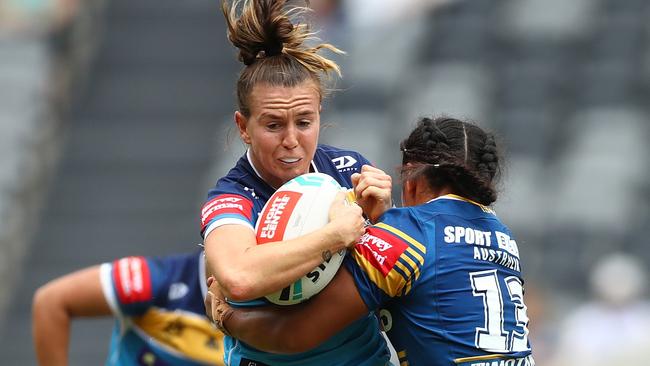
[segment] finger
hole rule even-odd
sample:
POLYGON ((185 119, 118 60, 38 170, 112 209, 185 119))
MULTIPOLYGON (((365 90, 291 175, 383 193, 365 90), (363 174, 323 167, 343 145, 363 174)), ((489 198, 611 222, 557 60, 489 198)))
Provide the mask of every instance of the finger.
POLYGON ((213 276, 209 276, 207 279, 207 286, 208 288, 211 287, 212 284, 215 280, 213 276))
POLYGON ((392 183, 386 180, 368 179, 364 179, 357 187, 355 190, 356 197, 367 198, 368 196, 368 189, 373 188, 372 192, 373 191, 377 190, 389 192, 386 194, 390 194, 392 187, 392 183))
POLYGON ((387 201, 390 196, 390 191, 376 187, 372 186, 371 186, 367 188, 362 192, 361 193, 361 198, 363 199, 367 199, 372 198, 384 201, 387 201))
POLYGON ((385 174, 386 173, 382 170, 378 168, 371 165, 365 164, 367 165, 363 165, 361 169, 362 173, 369 172, 385 174))
POLYGON ((354 187, 356 185, 361 177, 361 174, 357 173, 353 173, 351 176, 351 181, 354 187))
POLYGON ((212 317, 212 302, 213 304, 212 297, 212 293, 209 291, 208 291, 204 300, 204 303, 206 315, 210 320, 214 319, 212 317))

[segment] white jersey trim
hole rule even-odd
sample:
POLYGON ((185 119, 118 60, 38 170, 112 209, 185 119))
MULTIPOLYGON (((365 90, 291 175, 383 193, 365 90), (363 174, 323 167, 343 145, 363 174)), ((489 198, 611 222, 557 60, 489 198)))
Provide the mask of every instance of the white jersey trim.
POLYGON ((204 238, 207 238, 210 233, 215 229, 221 226, 233 224, 237 225, 241 225, 249 228, 253 231, 255 231, 254 227, 248 221, 236 218, 224 218, 215 221, 209 225, 206 229, 204 234, 204 238))
POLYGON ((201 252, 199 255, 199 261, 198 265, 199 269, 199 277, 198 279, 202 296, 203 299, 205 299, 207 295, 207 291, 206 274, 206 263, 205 252, 201 252))
POLYGON ((109 263, 105 263, 100 266, 100 281, 103 293, 106 300, 113 313, 120 318, 122 314, 118 305, 113 286, 114 284, 112 278, 112 270, 113 266, 109 263))

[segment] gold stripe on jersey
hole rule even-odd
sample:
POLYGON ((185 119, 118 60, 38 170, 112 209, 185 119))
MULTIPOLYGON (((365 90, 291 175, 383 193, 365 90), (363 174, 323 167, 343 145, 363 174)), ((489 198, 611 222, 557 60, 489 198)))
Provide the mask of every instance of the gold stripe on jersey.
POLYGON ((207 319, 196 314, 182 311, 170 311, 158 308, 152 308, 141 316, 132 318, 134 327, 178 355, 200 362, 220 365, 224 355, 223 342, 223 335, 214 328, 207 319))
POLYGON ((407 279, 401 274, 393 268, 388 273, 385 277, 379 270, 359 252, 355 250, 352 251, 354 259, 357 263, 364 271, 375 285, 391 297, 395 297, 400 293, 407 281, 407 279))
POLYGON ((397 353, 398 359, 400 363, 400 366, 409 366, 409 363, 407 359, 406 360, 407 354, 406 350, 403 350, 397 353))
POLYGON ((424 256, 426 253, 426 247, 406 233, 394 227, 384 223, 378 223, 375 226, 389 232, 409 244, 406 248, 406 251, 400 255, 395 263, 396 266, 407 275, 406 281, 403 285, 401 295, 409 294, 412 286, 412 282, 420 277, 421 272, 420 267, 424 265, 424 256))
MULTIPOLYGON (((408 268, 402 263, 399 260, 394 264, 399 268, 408 276, 409 276, 404 285, 403 288, 401 295, 404 295, 410 292, 411 287, 412 283, 412 274, 409 268, 408 268)), ((419 271, 416 266, 417 275, 419 276, 419 271)))
POLYGON ((453 361, 457 364, 461 363, 468 362, 480 361, 497 359, 504 358, 504 354, 492 354, 490 355, 486 355, 469 357, 459 358, 458 358, 453 361))
POLYGON ((406 267, 407 264, 411 269, 408 273, 409 273, 411 278, 418 279, 420 275, 420 266, 423 266, 424 259, 414 251, 410 247, 405 251, 409 253, 418 259, 420 265, 416 264, 413 259, 404 253, 400 257, 405 263, 400 262, 398 258, 397 263, 400 263, 406 267))
MULTIPOLYGON (((417 248, 421 254, 417 254, 416 257, 420 261, 420 265, 424 263, 422 256, 426 254, 426 247, 410 236, 409 235, 394 227, 383 223, 378 223, 374 226, 381 228, 390 232, 396 235, 410 244, 417 248)), ((415 254, 418 252, 414 250, 415 254)))

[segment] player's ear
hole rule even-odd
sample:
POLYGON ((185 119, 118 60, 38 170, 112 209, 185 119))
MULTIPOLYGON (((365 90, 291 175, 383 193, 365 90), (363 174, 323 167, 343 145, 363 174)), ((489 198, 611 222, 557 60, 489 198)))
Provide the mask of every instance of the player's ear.
POLYGON ((416 191, 416 183, 412 180, 404 180, 402 183, 402 206, 412 206, 415 199, 416 191))
POLYGON ((247 119, 240 111, 236 111, 234 117, 240 136, 240 137, 244 143, 250 145, 251 141, 251 138, 247 131, 246 127, 247 125, 247 119))

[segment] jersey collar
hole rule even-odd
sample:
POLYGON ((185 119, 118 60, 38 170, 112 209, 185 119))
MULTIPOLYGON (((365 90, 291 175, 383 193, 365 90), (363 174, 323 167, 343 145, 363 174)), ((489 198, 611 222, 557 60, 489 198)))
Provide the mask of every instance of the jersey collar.
POLYGON ((447 195, 440 196, 433 199, 427 202, 427 203, 442 199, 446 199, 462 201, 470 203, 477 206, 482 210, 489 213, 495 214, 494 210, 489 207, 474 201, 458 195, 454 194, 445 194, 447 195))

